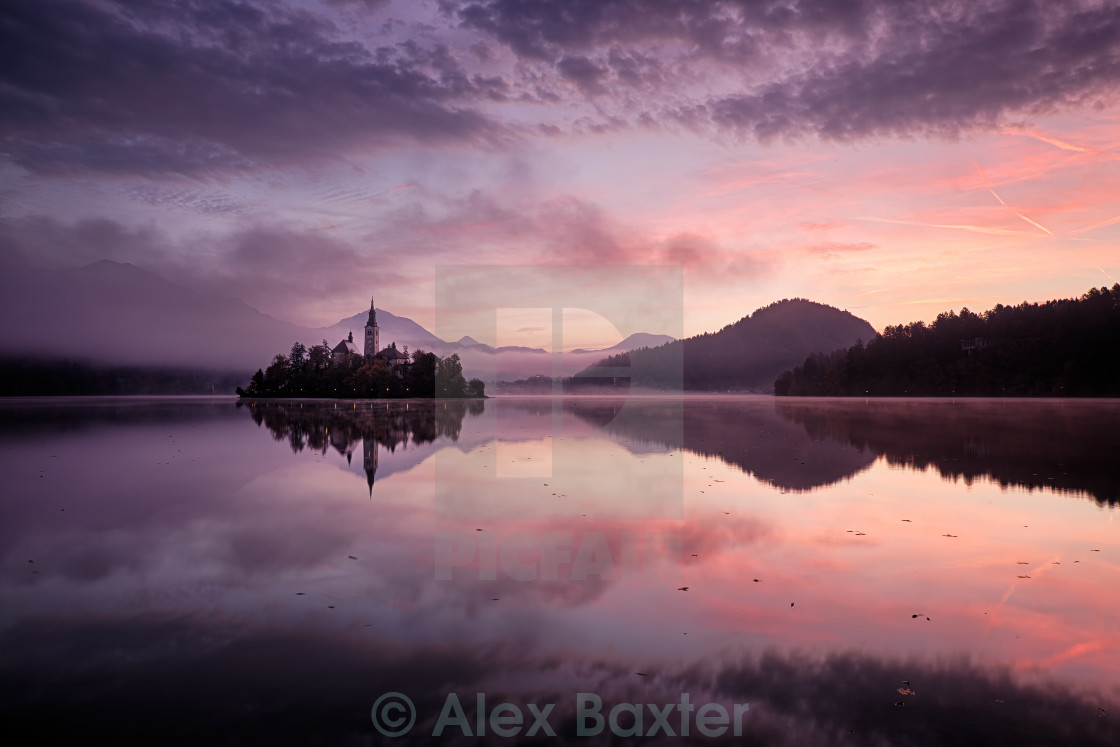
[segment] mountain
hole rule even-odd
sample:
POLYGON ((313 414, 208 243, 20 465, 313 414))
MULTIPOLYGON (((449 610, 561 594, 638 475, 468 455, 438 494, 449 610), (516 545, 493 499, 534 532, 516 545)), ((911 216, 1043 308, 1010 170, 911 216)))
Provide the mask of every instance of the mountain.
MULTIPOLYGON (((649 349, 641 349, 603 359, 597 366, 631 366, 630 384, 670 389, 680 387, 683 366, 683 385, 686 390, 723 391, 730 389, 771 392, 775 376, 803 361, 811 353, 845 348, 861 340, 869 340, 877 334, 869 323, 845 311, 803 299, 785 299, 760 309, 714 333, 707 333, 649 349)), ((594 370, 588 369, 583 374, 595 376, 594 370)))
MULTIPOLYGON (((400 349, 407 345, 410 350, 421 349, 430 352, 440 352, 436 349, 448 344, 422 326, 409 318, 395 315, 381 308, 376 308, 380 342, 384 347, 395 341, 400 349)), ((324 337, 333 344, 337 340, 345 338, 350 331, 354 331, 356 339, 361 339, 368 317, 368 308, 331 326, 322 331, 324 337)))
POLYGON ((869 323, 846 311, 803 299, 787 299, 766 306, 715 333, 694 337, 683 342, 685 358, 685 386, 689 389, 719 389, 741 387, 771 392, 774 378, 795 363, 802 362, 809 353, 822 351, 827 352, 852 345, 860 340, 869 340, 878 334, 869 323))
POLYGON ((676 340, 668 335, 644 333, 633 333, 622 341, 610 347, 602 349, 576 349, 569 352, 573 355, 591 354, 608 355, 629 351, 644 347, 657 347, 676 340))
MULTIPOLYGON (((286 353, 297 340, 310 347, 326 339, 332 346, 352 331, 359 341, 369 313, 365 309, 328 327, 314 328, 289 323, 258 311, 238 299, 201 293, 169 281, 152 272, 130 264, 103 260, 84 267, 52 270, 13 264, 0 265, 0 314, 6 323, 0 326, 0 355, 25 361, 66 359, 113 366, 165 366, 249 373, 266 365, 278 353, 286 353)), ((396 342, 398 348, 421 349, 443 356, 459 353, 467 375, 493 381, 500 377, 519 378, 550 372, 554 357, 539 348, 508 346, 497 349, 466 336, 455 342, 444 341, 413 320, 377 308, 381 345, 396 342)), ((563 359, 568 374, 601 357, 601 352, 563 359)))
POLYGON ((844 350, 813 355, 777 378, 773 389, 777 395, 870 396, 1070 396, 1115 397, 1120 393, 1120 283, 1109 287, 1093 288, 1080 297, 1006 306, 1001 303, 979 315, 964 308, 959 315, 950 310, 939 314, 932 324, 921 322, 886 327, 883 335, 844 350))
MULTIPOLYGON (((664 344, 675 339, 668 335, 635 333, 613 346, 597 350, 579 349, 564 353, 557 362, 546 349, 523 346, 492 346, 466 335, 455 341, 445 341, 411 320, 376 309, 382 345, 396 342, 398 348, 421 349, 445 357, 454 354, 459 355, 467 374, 489 381, 524 379, 539 375, 551 378, 554 363, 559 363, 558 376, 569 376, 605 356, 645 346, 664 344)), ((351 330, 358 330, 364 327, 369 312, 363 311, 328 328, 328 339, 342 338, 351 330)))
POLYGON ((311 331, 261 313, 238 299, 203 294, 169 282, 155 274, 132 265, 103 260, 81 268, 50 270, 8 265, 0 275, 0 315, 7 321, 0 330, 0 352, 28 357, 65 358, 118 364, 165 365, 252 371, 278 352, 288 350, 296 339, 318 340, 311 331))

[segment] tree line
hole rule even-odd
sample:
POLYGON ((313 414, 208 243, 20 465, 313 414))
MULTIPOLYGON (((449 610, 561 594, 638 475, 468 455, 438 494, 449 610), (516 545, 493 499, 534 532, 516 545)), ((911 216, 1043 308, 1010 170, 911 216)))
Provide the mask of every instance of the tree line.
POLYGON ((798 366, 781 374, 774 383, 775 395, 808 396, 1120 396, 1120 283, 1093 289, 1078 298, 1007 306, 1000 304, 980 315, 967 310, 942 312, 929 326, 922 321, 887 327, 882 334, 836 352, 811 354, 798 366))
POLYGON ((192 394, 204 395, 215 394, 229 395, 244 376, 244 372, 224 371, 166 365, 118 365, 67 359, 44 359, 7 356, 0 358, 0 396, 102 396, 192 394))
POLYGON ((377 355, 345 354, 333 357, 328 342, 324 341, 309 348, 299 342, 294 343, 288 355, 277 354, 266 368, 260 369, 253 375, 247 388, 237 387, 236 393, 243 398, 316 398, 329 397, 352 398, 385 398, 484 397, 484 382, 476 378, 466 381, 458 354, 443 359, 433 353, 417 350, 405 358, 405 363, 392 363, 388 352, 397 353, 395 343, 377 355))

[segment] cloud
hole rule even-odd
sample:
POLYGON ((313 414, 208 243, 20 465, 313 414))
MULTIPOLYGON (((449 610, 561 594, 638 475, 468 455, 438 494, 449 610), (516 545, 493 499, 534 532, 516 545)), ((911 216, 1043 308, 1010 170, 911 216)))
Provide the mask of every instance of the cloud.
POLYGON ((991 3, 948 20, 939 14, 921 14, 906 24, 896 18, 905 34, 888 34, 879 53, 863 60, 853 52, 830 66, 817 65, 804 73, 771 83, 754 92, 728 96, 710 103, 706 109, 716 124, 747 131, 764 140, 779 135, 814 133, 831 139, 846 140, 879 135, 916 134, 956 135, 970 128, 994 126, 1011 112, 1039 113, 1058 106, 1079 103, 1088 95, 1114 92, 1120 76, 1120 54, 1116 51, 1120 33, 1120 9, 1106 8, 1076 12, 1044 12, 1046 6, 1022 3, 991 3))
MULTIPOLYGON (((741 722, 744 736, 715 739, 695 733, 696 715, 691 714, 692 736, 654 740, 654 744, 748 743, 778 745, 943 744, 948 733, 959 744, 1030 743, 1096 745, 1114 744, 1119 731, 1104 707, 1115 708, 1112 697, 1091 698, 1053 684, 1032 685, 1004 671, 962 661, 940 663, 925 659, 894 660, 852 651, 821 657, 775 651, 754 653, 738 651, 681 664, 566 652, 561 656, 520 640, 443 637, 439 643, 402 641, 398 620, 369 629, 240 617, 207 611, 188 614, 107 615, 92 620, 52 616, 10 625, 3 638, 12 652, 0 669, 7 721, 61 742, 95 730, 121 738, 146 736, 175 722, 178 736, 205 743, 230 733, 251 733, 273 742, 340 744, 360 741, 371 733, 369 706, 382 692, 406 693, 417 714, 414 735, 430 735, 449 693, 456 693, 471 715, 475 693, 485 693, 488 703, 556 704, 547 717, 557 744, 584 744, 588 737, 577 735, 576 691, 593 692, 602 698, 604 715, 617 703, 676 704, 689 692, 692 703, 749 703, 741 722), (74 718, 42 719, 48 700, 52 711, 74 718), (47 690, 20 685, 29 681, 52 683, 47 690), (183 719, 185 702, 198 714, 183 719)), ((452 727, 451 744, 465 743, 459 727, 452 727)), ((665 723, 676 731, 680 721, 676 709, 665 723)), ((492 735, 475 743, 496 745, 504 740, 492 735)), ((644 728, 652 728, 648 706, 644 728)))
POLYGON ((598 203, 572 195, 540 196, 535 177, 527 176, 496 190, 474 190, 461 198, 428 191, 387 214, 365 241, 394 249, 400 256, 434 262, 462 263, 463 256, 486 256, 486 264, 625 265, 677 265, 715 281, 770 272, 777 261, 776 257, 753 246, 748 252, 739 247, 722 245, 714 238, 695 232, 682 231, 663 237, 654 236, 648 229, 625 222, 598 203), (511 193, 517 189, 525 193, 522 198, 511 193))
POLYGON ((225 234, 195 233, 174 237, 150 225, 130 226, 111 219, 93 219, 65 222, 43 215, 0 221, 0 256, 13 263, 52 268, 76 267, 105 259, 134 264, 199 292, 241 299, 252 307, 287 320, 298 319, 314 326, 336 317, 348 302, 368 297, 370 288, 384 287, 408 280, 408 259, 379 259, 379 246, 368 248, 324 232, 279 225, 253 225, 225 234))
POLYGON ((62 267, 88 264, 103 259, 125 262, 154 258, 153 253, 167 240, 151 226, 129 227, 114 220, 104 218, 86 219, 68 224, 46 216, 31 216, 26 218, 0 220, 0 247, 4 248, 10 259, 20 264, 29 263, 46 267, 62 267))
POLYGON ((563 77, 571 81, 587 93, 596 94, 605 93, 606 89, 600 84, 600 80, 607 72, 607 68, 597 65, 585 56, 566 56, 560 59, 556 64, 557 69, 563 77))
POLYGON ((819 256, 823 259, 831 259, 843 257, 855 252, 862 252, 878 248, 875 244, 868 242, 819 242, 807 246, 803 249, 807 254, 819 256))
POLYGON ((1064 107, 1084 105, 1115 94, 1120 77, 1120 9, 1112 4, 1057 4, 1022 0, 991 0, 982 3, 795 0, 785 5, 738 2, 704 3, 691 0, 551 2, 485 1, 466 3, 456 11, 462 24, 496 38, 524 59, 556 63, 562 75, 564 60, 578 60, 583 70, 594 71, 595 95, 607 89, 617 96, 648 83, 624 63, 638 52, 656 53, 662 63, 657 75, 673 69, 673 85, 641 103, 644 115, 697 128, 736 133, 764 141, 782 137, 814 136, 844 141, 887 136, 955 136, 975 128, 994 128, 1011 115, 1033 115, 1064 107))
POLYGON ((493 96, 501 81, 471 79, 445 49, 429 49, 410 42, 369 48, 346 39, 328 18, 295 8, 224 0, 217 2, 90 3, 65 0, 52 4, 6 4, 0 12, 0 123, 7 158, 34 172, 207 173, 333 159, 402 140, 434 143, 478 140, 498 129, 466 101, 472 96, 493 96))
POLYGON ((282 317, 312 321, 320 316, 327 318, 329 313, 338 306, 338 298, 362 298, 369 294, 369 289, 393 283, 402 277, 392 268, 388 269, 353 244, 324 233, 258 225, 215 240, 213 249, 214 262, 201 263, 188 259, 167 272, 192 286, 241 299, 256 308, 267 310, 282 317))
POLYGON ((332 0, 320 7, 233 0, 135 3, 62 0, 53 4, 6 4, 0 12, 0 146, 6 159, 36 173, 215 174, 341 161, 401 145, 507 144, 526 133, 597 133, 628 128, 682 127, 767 141, 808 136, 847 141, 887 136, 952 136, 1065 107, 1088 106, 1116 93, 1120 69, 1120 7, 1090 3, 1058 4, 1027 0, 989 0, 985 3, 794 0, 786 4, 684 0, 574 0, 568 1, 474 0, 408 8, 404 21, 388 14, 405 11, 378 0, 332 0), (544 106, 502 110, 513 101, 544 106))

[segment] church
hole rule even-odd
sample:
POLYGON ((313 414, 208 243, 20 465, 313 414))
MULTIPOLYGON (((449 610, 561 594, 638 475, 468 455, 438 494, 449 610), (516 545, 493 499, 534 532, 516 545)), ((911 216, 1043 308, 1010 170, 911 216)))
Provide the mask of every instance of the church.
POLYGON ((373 297, 371 295, 371 300, 369 314, 365 328, 365 335, 364 354, 371 357, 380 351, 379 340, 379 331, 376 319, 376 314, 373 297))
POLYGON ((403 353, 397 351, 395 343, 384 351, 380 349, 379 329, 376 318, 376 313, 373 296, 371 296, 370 308, 368 317, 364 329, 364 349, 360 351, 353 338, 353 333, 348 334, 348 338, 338 343, 331 351, 332 360, 338 360, 346 356, 363 354, 369 358, 381 352, 387 356, 389 364, 394 367, 403 365, 408 362, 407 351, 403 353))

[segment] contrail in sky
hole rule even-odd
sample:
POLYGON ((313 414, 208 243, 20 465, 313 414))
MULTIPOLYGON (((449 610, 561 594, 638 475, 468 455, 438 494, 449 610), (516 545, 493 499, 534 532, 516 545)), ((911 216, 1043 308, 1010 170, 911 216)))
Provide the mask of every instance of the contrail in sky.
POLYGON ((986 189, 991 193, 1000 204, 1010 209, 1019 217, 1026 222, 1052 236, 1055 235, 1050 230, 1019 212, 1010 207, 992 188, 989 183, 985 173, 978 163, 974 162, 974 164, 981 174, 986 189))
POLYGON ((1074 144, 1056 138, 1052 138, 1033 131, 1008 127, 1004 127, 1002 131, 1006 134, 1028 137, 1038 140, 1063 150, 1077 152, 1089 153, 1104 156, 1108 158, 1120 160, 1120 155, 1106 151, 1074 144))
POLYGON ((1118 215, 1083 228, 1073 231, 1074 234, 1081 233, 1116 223, 1120 221, 1120 215, 1118 215))

